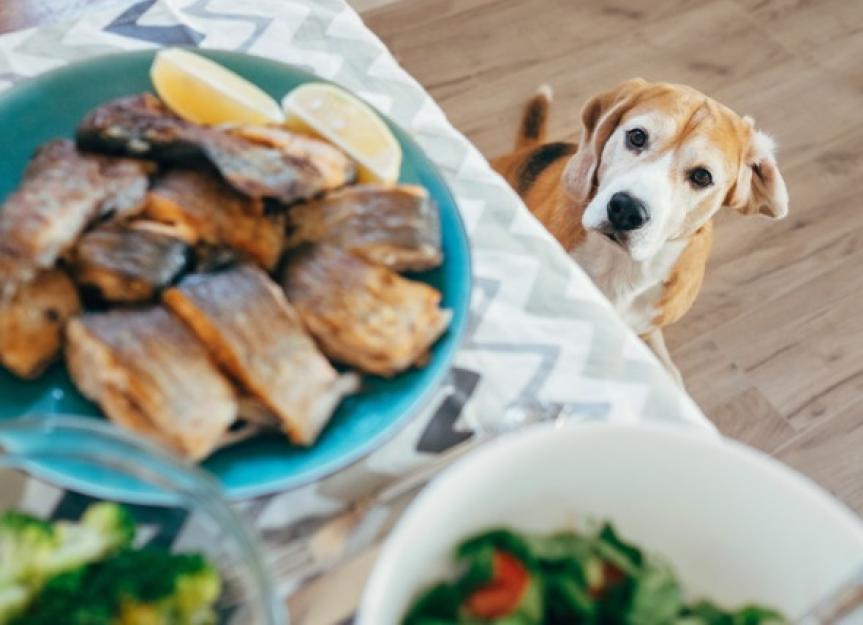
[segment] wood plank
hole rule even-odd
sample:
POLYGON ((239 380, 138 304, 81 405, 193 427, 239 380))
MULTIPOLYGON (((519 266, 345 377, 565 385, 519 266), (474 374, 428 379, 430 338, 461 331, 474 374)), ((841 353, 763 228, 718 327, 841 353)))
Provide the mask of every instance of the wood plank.
POLYGON ((859 513, 863 510, 863 452, 863 417, 863 399, 858 401, 815 428, 794 439, 777 451, 777 458, 808 475, 859 513))
POLYGON ((760 306, 752 307, 736 318, 710 332, 728 354, 746 369, 753 367, 774 351, 781 341, 802 338, 806 335, 799 334, 826 316, 834 307, 845 305, 847 299, 852 298, 848 306, 853 306, 855 290, 863 287, 863 274, 860 270, 860 264, 863 260, 863 253, 859 252, 848 257, 847 261, 828 271, 812 275, 799 287, 774 299, 766 301, 760 306))
POLYGON ((394 4, 397 0, 348 0, 348 4, 355 10, 360 13, 369 12, 373 10, 379 10, 387 6, 394 4))
POLYGON ((857 294, 850 294, 834 305, 825 307, 822 313, 812 315, 807 323, 795 323, 796 329, 789 328, 783 337, 774 335, 758 356, 759 361, 744 367, 750 378, 795 428, 803 430, 839 412, 859 399, 863 390, 863 364, 855 347, 863 344, 863 317, 859 316, 860 300, 857 294), (788 375, 793 375, 794 383, 789 383, 788 375))
POLYGON ((727 357, 713 339, 705 338, 698 341, 693 341, 675 352, 675 362, 686 374, 686 384, 687 390, 723 434, 739 440, 744 440, 749 444, 769 453, 774 451, 797 435, 795 431, 757 387, 753 385, 746 373, 727 357))
POLYGON ((739 0, 741 6, 750 11, 754 19, 765 25, 771 38, 838 77, 849 82, 859 88, 863 88, 863 65, 859 62, 860 52, 863 47, 863 3, 852 0, 820 0, 816 2, 801 2, 797 0, 739 0))
MULTIPOLYGON (((385 41, 446 110, 451 120, 489 157, 509 149, 522 105, 542 81, 554 86, 559 104, 554 107, 550 127, 552 137, 573 137, 579 132, 578 109, 592 94, 633 76, 692 83, 708 90, 727 81, 742 81, 750 72, 761 71, 764 66, 737 49, 726 34, 736 32, 747 44, 739 49, 744 50, 764 38, 735 4, 722 0, 694 4, 690 11, 674 12, 679 3, 666 3, 640 17, 624 17, 597 3, 572 3, 566 0, 547 0, 539 13, 531 3, 498 0, 493 6, 482 6, 387 36, 385 41), (679 38, 661 37, 653 33, 672 31, 674 24, 685 17, 687 30, 702 22, 716 24, 719 32, 695 52, 679 38), (728 68, 706 73, 712 50, 729 58, 728 68), (530 29, 522 29, 520 25, 530 23, 530 29)), ((772 63, 790 63, 794 60, 779 44, 761 52, 772 63)), ((368 22, 374 28, 377 22, 373 13, 368 22)))
POLYGON ((407 2, 400 0, 395 0, 369 11, 363 11, 363 17, 368 26, 378 33, 385 33, 388 40, 393 41, 397 35, 413 30, 430 28, 434 22, 456 16, 469 15, 482 7, 493 5, 501 0, 436 0, 432 2, 407 2))

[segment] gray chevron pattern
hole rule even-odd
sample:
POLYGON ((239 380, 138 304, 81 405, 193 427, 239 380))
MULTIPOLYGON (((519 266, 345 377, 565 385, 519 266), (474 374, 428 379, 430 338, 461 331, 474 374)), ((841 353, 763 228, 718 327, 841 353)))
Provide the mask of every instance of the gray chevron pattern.
POLYGON ((197 45, 202 39, 204 35, 182 24, 148 26, 139 24, 139 19, 155 4, 157 0, 141 0, 119 15, 105 28, 105 32, 113 33, 123 36, 128 36, 149 41, 161 45, 197 45))
POLYGON ((677 388, 641 342, 621 322, 589 280, 533 218, 472 145, 450 125, 442 111, 416 81, 408 75, 343 0, 140 0, 106 12, 92 13, 79 20, 0 37, 0 89, 61 64, 101 53, 178 43, 240 50, 300 65, 359 94, 408 130, 443 172, 457 200, 469 230, 473 253, 475 280, 470 329, 447 381, 417 418, 389 444, 354 467, 319 483, 253 503, 243 509, 269 536, 278 536, 286 527, 337 509, 432 456, 464 441, 496 419, 520 419, 526 415, 577 419, 660 420, 710 427, 694 403, 677 388))

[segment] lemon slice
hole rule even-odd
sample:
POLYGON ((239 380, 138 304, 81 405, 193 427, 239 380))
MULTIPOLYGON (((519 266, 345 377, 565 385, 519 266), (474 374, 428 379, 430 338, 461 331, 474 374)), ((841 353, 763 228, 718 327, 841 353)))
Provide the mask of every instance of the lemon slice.
POLYGON ((341 88, 325 83, 306 83, 289 92, 282 101, 287 126, 296 131, 313 133, 322 137, 339 147, 358 163, 358 177, 360 182, 376 182, 393 183, 399 178, 402 156, 401 147, 392 133, 377 113, 367 105, 341 88))
POLYGON ((253 124, 280 123, 284 121, 284 116, 276 101, 258 87, 226 68, 206 58, 180 48, 169 48, 158 52, 151 67, 151 80, 159 96, 178 115, 190 121, 202 124, 246 123, 253 124))

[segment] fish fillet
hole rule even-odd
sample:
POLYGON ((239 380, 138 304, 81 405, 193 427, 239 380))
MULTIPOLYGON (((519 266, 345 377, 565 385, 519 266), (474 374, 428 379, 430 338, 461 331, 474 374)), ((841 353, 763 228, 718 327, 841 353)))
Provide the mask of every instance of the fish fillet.
POLYGON ((76 134, 79 148, 99 152, 144 157, 185 166, 206 162, 212 164, 230 185, 246 195, 256 198, 272 198, 286 204, 313 197, 325 191, 351 182, 356 174, 356 166, 337 149, 321 142, 319 151, 301 153, 251 140, 223 129, 198 125, 181 119, 174 114, 155 96, 146 93, 114 100, 102 105, 86 116, 76 134), (342 165, 342 176, 335 178, 329 175, 337 159, 342 165))
POLYGON ((328 194, 322 199, 293 207, 288 214, 289 235, 287 242, 288 248, 307 242, 325 241, 348 249, 373 263, 380 264, 395 271, 419 271, 434 268, 442 263, 440 220, 437 209, 424 188, 412 185, 389 187, 378 185, 363 185, 350 187, 328 194))
POLYGON ((27 167, 21 184, 0 209, 0 300, 9 298, 20 285, 33 278, 39 270, 51 268, 62 254, 73 245, 85 228, 96 219, 113 215, 127 217, 141 209, 146 192, 151 164, 140 161, 89 156, 78 153, 70 140, 55 140, 41 147, 27 167))
POLYGON ((67 364, 73 380, 84 395, 99 404, 110 419, 120 425, 150 438, 183 456, 193 460, 200 460, 211 454, 236 418, 237 402, 232 386, 211 360, 205 347, 183 323, 163 308, 157 307, 143 310, 88 314, 69 323, 67 330, 67 364))
POLYGON ((33 280, 20 288, 9 302, 0 305, 0 363, 17 376, 30 379, 37 377, 52 362, 59 356, 61 350, 63 330, 68 320, 80 313, 80 304, 77 292, 71 280, 62 270, 53 269, 41 273, 33 280))
POLYGON ((190 263, 192 258, 192 250, 183 240, 152 227, 151 222, 133 222, 126 224, 109 224, 90 231, 83 236, 75 248, 71 264, 75 280, 82 288, 95 294, 100 301, 124 304, 152 301, 161 290, 171 284, 190 263))
POLYGON ((322 178, 322 189, 327 190, 338 189, 353 181, 356 176, 356 165, 345 153, 328 143, 273 126, 252 126, 244 125, 228 129, 229 134, 240 137, 254 143, 272 148, 299 161, 309 161, 315 164, 322 178))
POLYGON ((282 290, 259 268, 249 265, 240 265, 215 274, 190 276, 164 294, 165 304, 189 325, 227 371, 275 414, 291 441, 299 445, 309 445, 313 443, 343 397, 357 389, 358 379, 354 373, 339 375, 318 349, 303 327, 298 315, 287 301, 282 290))
POLYGON ((423 360, 431 346, 447 328, 452 312, 439 308, 441 293, 426 284, 405 279, 385 267, 376 266, 348 252, 332 246, 316 245, 304 247, 289 258, 284 271, 283 282, 289 299, 324 352, 332 359, 355 366, 364 371, 384 376, 392 376, 423 360))
POLYGON ((172 224, 185 233, 185 239, 191 243, 202 243, 235 249, 267 269, 272 269, 280 257, 284 239, 284 217, 280 215, 266 215, 261 200, 251 199, 235 191, 214 174, 191 170, 172 170, 156 181, 148 196, 145 212, 146 216, 157 221, 172 224))

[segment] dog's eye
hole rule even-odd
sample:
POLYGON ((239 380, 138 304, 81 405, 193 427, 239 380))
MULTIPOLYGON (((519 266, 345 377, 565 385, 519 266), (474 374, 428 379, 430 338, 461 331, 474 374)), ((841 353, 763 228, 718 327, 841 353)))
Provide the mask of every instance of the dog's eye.
POLYGON ((647 132, 640 128, 635 128, 626 132, 626 143, 628 148, 635 150, 641 150, 647 145, 648 137, 647 132))
POLYGON ((706 188, 712 184, 712 176, 710 172, 703 168, 696 168, 690 172, 689 177, 690 181, 697 187, 702 188, 706 188))

